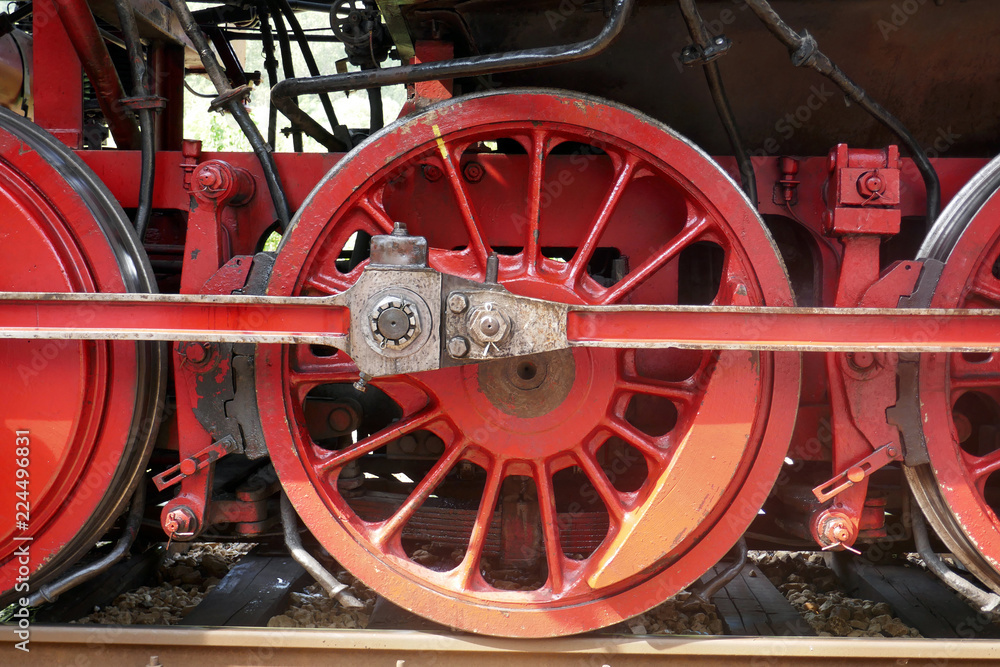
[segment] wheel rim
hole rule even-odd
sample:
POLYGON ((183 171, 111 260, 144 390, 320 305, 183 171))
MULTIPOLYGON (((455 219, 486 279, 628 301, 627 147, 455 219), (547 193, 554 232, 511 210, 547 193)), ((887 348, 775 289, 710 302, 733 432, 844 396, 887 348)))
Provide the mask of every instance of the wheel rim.
MULTIPOLYGON (((30 432, 30 485, 18 488, 11 473, 0 484, 7 498, 27 489, 30 511, 27 531, 19 528, 11 511, 0 520, 0 598, 8 599, 22 570, 13 536, 31 536, 32 559, 28 566, 33 590, 65 568, 94 544, 118 515, 144 469, 162 405, 163 377, 162 347, 155 343, 0 340, 0 363, 6 375, 0 386, 0 401, 4 406, 3 437, 13 458, 16 430, 30 432)), ((87 167, 60 143, 25 120, 3 109, 0 113, 0 237, 4 238, 7 257, 0 287, 4 291, 95 292, 156 291, 152 274, 120 207, 87 167)))
MULTIPOLYGON (((1000 354, 921 354, 918 379, 920 408, 929 464, 907 470, 914 494, 941 539, 977 577, 1000 592, 1000 524, 996 512, 1000 504, 1000 479, 992 475, 1000 466, 1000 445, 990 431, 1000 425, 1000 354)), ((930 304, 934 308, 1000 308, 1000 229, 996 222, 1000 217, 1000 160, 995 160, 979 174, 949 203, 921 250, 921 257, 945 262, 930 304)))
MULTIPOLYGON (((477 632, 522 636, 569 634, 603 626, 644 611, 693 581, 733 545, 762 504, 782 462, 797 405, 798 356, 739 352, 715 354, 582 349, 376 380, 372 384, 396 406, 397 421, 357 434, 357 443, 321 447, 310 417, 310 394, 318 384, 349 388, 358 371, 342 353, 320 358, 309 347, 260 346, 257 385, 283 388, 260 397, 260 410, 272 457, 290 499, 319 540, 341 563, 395 603, 454 627, 477 632), (417 435, 441 449, 388 512, 375 513, 343 478, 351 461, 374 465, 380 451, 388 457, 404 435, 417 435), (449 520, 468 542, 452 559, 427 566, 408 542, 407 529, 418 522, 445 532, 449 520), (497 549, 509 561, 530 561, 543 572, 521 590, 507 590, 488 565, 497 549), (439 511, 440 495, 463 465, 473 469, 473 500, 450 515, 439 511), (567 487, 579 481, 578 470, 599 502, 575 524, 567 487), (505 503, 530 505, 534 524, 510 539, 505 503), (634 561, 635 544, 664 540, 660 559, 634 561), (609 466, 609 442, 630 453, 620 479, 609 466), (669 505, 671 521, 654 529, 646 512, 669 505), (510 554, 519 539, 529 554, 510 554)), ((704 155, 658 124, 621 107, 577 95, 520 91, 467 97, 386 128, 354 151, 315 189, 281 244, 268 293, 327 295, 350 287, 365 264, 338 269, 336 263, 353 232, 387 233, 397 218, 430 241, 430 265, 445 273, 482 281, 489 250, 500 250, 499 279, 513 293, 571 303, 655 303, 692 297, 676 278, 680 255, 697 242, 711 242, 723 252, 713 303, 791 304, 789 285, 770 238, 736 187, 704 155), (594 181, 594 196, 560 202, 551 185, 567 167, 594 181), (610 277, 595 270, 595 257, 612 246, 633 263, 610 277), (468 153, 468 148, 503 145, 524 155, 468 153), (582 248, 555 258, 559 248, 582 248)))

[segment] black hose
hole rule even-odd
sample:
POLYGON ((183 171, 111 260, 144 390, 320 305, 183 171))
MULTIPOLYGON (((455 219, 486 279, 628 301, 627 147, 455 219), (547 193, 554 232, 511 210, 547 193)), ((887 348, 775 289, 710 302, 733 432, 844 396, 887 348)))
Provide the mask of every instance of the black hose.
MULTIPOLYGON (((277 67, 277 61, 274 56, 274 40, 271 32, 268 6, 262 2, 258 8, 260 15, 260 30, 262 41, 262 48, 264 56, 264 65, 268 78, 269 87, 273 87, 278 82, 277 67)), ((276 149, 277 115, 277 109, 269 98, 268 113, 267 140, 272 149, 276 149)))
POLYGON ((907 148, 913 160, 923 177, 926 191, 928 227, 935 221, 940 208, 940 183, 936 171, 919 143, 900 121, 871 97, 820 51, 814 38, 805 30, 801 35, 783 21, 766 0, 747 0, 747 4, 765 25, 788 49, 796 66, 807 66, 825 76, 841 89, 846 95, 896 135, 907 148))
POLYGON ((251 145, 260 163, 270 193, 278 223, 282 231, 287 228, 290 218, 287 200, 274 161, 271 147, 267 144, 238 96, 234 96, 228 80, 222 68, 211 49, 204 33, 197 24, 185 0, 170 0, 171 5, 188 37, 192 41, 206 71, 218 91, 220 98, 225 98, 222 105, 234 118, 251 145))
MULTIPOLYGON (((307 67, 312 77, 320 77, 320 72, 314 57, 307 37, 287 0, 276 0, 278 6, 284 13, 295 36, 307 67)), ((334 152, 350 150, 351 144, 346 128, 339 125, 329 94, 324 93, 320 95, 320 100, 338 146, 327 148, 334 152)))
POLYGON ((308 78, 286 79, 272 89, 271 96, 278 109, 294 124, 298 124, 304 131, 329 149, 334 151, 340 142, 300 108, 294 98, 300 95, 367 89, 391 85, 479 76, 556 65, 587 59, 604 51, 619 35, 636 0, 615 0, 608 22, 597 36, 589 40, 560 46, 538 48, 386 68, 364 70, 308 78))
POLYGON ((384 127, 384 115, 382 93, 382 88, 375 88, 367 90, 370 112, 370 132, 372 133, 384 127))
MULTIPOLYGON (((758 204, 758 195, 755 175, 752 162, 746 150, 743 138, 739 130, 726 93, 717 62, 712 61, 703 64, 707 83, 715 106, 723 126, 729 138, 730 144, 739 167, 741 184, 755 209, 758 204)), ((711 37, 693 0, 679 0, 680 8, 693 42, 703 50, 711 45, 711 37)))
MULTIPOLYGON (((154 112, 152 108, 140 108, 137 112, 140 130, 141 169, 139 195, 134 224, 140 243, 144 238, 151 217, 155 175, 155 147, 154 112)), ((133 7, 129 0, 114 0, 131 68, 133 83, 133 95, 140 99, 151 97, 147 82, 147 69, 133 7)))
MULTIPOLYGON (((290 41, 285 23, 275 0, 266 0, 270 8, 270 16, 274 19, 281 57, 283 72, 286 79, 295 78, 294 63, 291 52, 290 41)), ((291 128, 294 152, 302 152, 303 148, 302 132, 292 121, 291 128)), ((271 105, 276 107, 272 96, 271 105)))

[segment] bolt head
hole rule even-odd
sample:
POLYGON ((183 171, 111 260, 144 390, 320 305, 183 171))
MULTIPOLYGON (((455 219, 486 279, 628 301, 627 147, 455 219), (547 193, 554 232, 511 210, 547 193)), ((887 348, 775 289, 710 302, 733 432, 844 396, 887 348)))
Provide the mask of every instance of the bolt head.
POLYGON ((421 331, 420 323, 415 305, 405 299, 395 296, 388 296, 379 301, 374 307, 370 314, 371 334, 376 342, 383 348, 389 348, 397 350, 403 349, 412 343, 421 331))
POLYGON ((455 293, 451 293, 448 299, 448 307, 451 312, 457 314, 464 312, 468 306, 468 299, 464 294, 456 292, 455 293))
POLYGON ((185 358, 192 363, 197 364, 202 364, 209 358, 209 351, 206 344, 198 342, 193 342, 186 345, 183 351, 185 358))
POLYGON ((485 174, 484 168, 478 162, 468 162, 463 168, 463 175, 468 182, 477 183, 481 181, 485 174))
POLYGON ((439 180, 443 177, 443 172, 438 166, 431 164, 422 165, 422 172, 425 179, 430 182, 435 182, 439 180))
POLYGON ((455 336, 448 341, 447 348, 450 356, 454 358, 461 358, 466 356, 469 351, 469 343, 463 336, 455 336))
POLYGON ((493 303, 488 303, 474 309, 469 315, 468 326, 470 335, 477 344, 484 346, 498 343, 506 337, 511 328, 511 322, 508 316, 504 313, 493 303))

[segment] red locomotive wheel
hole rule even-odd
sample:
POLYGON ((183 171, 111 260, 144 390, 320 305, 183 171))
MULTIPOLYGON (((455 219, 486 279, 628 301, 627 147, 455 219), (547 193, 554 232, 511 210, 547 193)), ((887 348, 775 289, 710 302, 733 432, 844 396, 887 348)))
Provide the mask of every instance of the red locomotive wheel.
MULTIPOLYGON (((32 593, 91 548, 116 519, 144 471, 162 400, 163 383, 161 346, 147 343, 3 340, 0 344, 0 446, 4 459, 0 493, 8 504, 0 516, 0 606, 26 594, 23 587, 15 591, 16 584, 28 582, 32 593), (30 557, 24 558, 14 551, 26 543, 15 538, 30 537, 30 557), (15 460, 26 460, 27 476, 15 476, 15 460)), ((120 207, 87 167, 56 140, 26 120, 0 108, 0 238, 3 242, 4 261, 0 279, 1 291, 92 292, 156 291, 151 271, 120 207)), ((80 307, 81 323, 86 321, 87 309, 80 307)))
MULTIPOLYGON (((358 369, 341 352, 308 346, 259 346, 257 368, 260 411, 272 459, 291 502, 323 546, 364 582, 395 603, 448 626, 479 633, 526 637, 564 635, 603 627, 647 610, 697 579, 736 542, 767 497, 787 449, 798 400, 799 359, 797 354, 579 349, 375 380, 363 395, 352 388, 358 369)), ((267 291, 274 295, 323 295, 343 291, 361 275, 369 235, 389 233, 395 220, 429 240, 431 266, 445 273, 482 281, 489 252, 499 254, 499 280, 514 293, 568 303, 687 303, 792 305, 787 275, 768 233, 736 186, 707 156, 665 127, 626 108, 572 93, 520 90, 464 97, 388 126, 353 151, 316 187, 283 240, 267 291)))
MULTIPOLYGON (((907 471, 914 494, 938 535, 967 568, 1000 593, 1000 476, 993 474, 1000 469, 1000 355, 978 353, 921 355, 919 367, 919 402, 929 463, 907 471)), ((936 308, 1000 308, 1000 158, 995 159, 970 181, 942 213, 920 251, 920 257, 946 262, 929 306, 936 308)))

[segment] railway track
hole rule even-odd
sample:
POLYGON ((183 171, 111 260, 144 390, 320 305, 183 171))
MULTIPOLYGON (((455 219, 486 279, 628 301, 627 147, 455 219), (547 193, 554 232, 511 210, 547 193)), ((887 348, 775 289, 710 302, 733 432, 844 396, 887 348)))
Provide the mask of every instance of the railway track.
POLYGON ((656 637, 592 636, 544 640, 505 639, 424 633, 416 631, 299 629, 277 630, 246 628, 169 628, 38 626, 32 629, 31 652, 27 654, 14 649, 16 638, 7 627, 0 634, 0 661, 4 664, 33 665, 69 664, 76 665, 206 665, 257 665, 358 664, 402 667, 470 665, 484 666, 526 664, 550 666, 608 665, 612 667, 661 664, 668 658, 671 665, 788 665, 808 663, 822 665, 887 665, 994 664, 1000 657, 1000 642, 987 640, 947 640, 917 639, 893 640, 799 637, 656 637))
POLYGON ((993 616, 978 612, 922 568, 904 564, 879 565, 860 558, 831 558, 838 576, 833 597, 887 607, 894 621, 921 638, 823 637, 815 634, 827 626, 809 622, 809 607, 799 604, 802 577, 821 578, 822 568, 803 556, 795 561, 802 566, 779 583, 774 575, 781 560, 775 557, 749 562, 723 587, 710 595, 724 634, 715 636, 647 634, 638 620, 570 638, 535 640, 488 638, 449 631, 379 599, 365 629, 266 627, 311 580, 280 550, 262 548, 243 554, 215 588, 175 626, 52 624, 50 619, 71 619, 88 605, 115 605, 113 587, 124 571, 133 573, 132 586, 155 579, 148 567, 151 552, 135 557, 110 579, 110 575, 40 611, 30 629, 29 652, 20 651, 16 625, 0 628, 0 664, 40 664, 169 666, 176 665, 251 665, 350 664, 410 666, 423 665, 510 665, 515 664, 611 666, 661 664, 665 658, 677 665, 725 664, 730 665, 842 664, 889 665, 992 664, 1000 658, 1000 629, 993 616))

